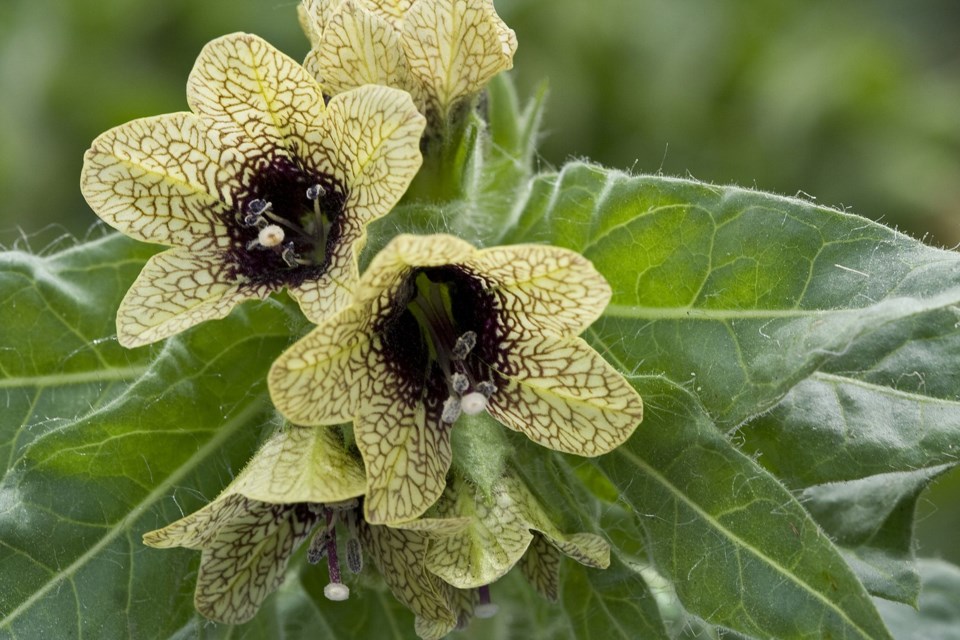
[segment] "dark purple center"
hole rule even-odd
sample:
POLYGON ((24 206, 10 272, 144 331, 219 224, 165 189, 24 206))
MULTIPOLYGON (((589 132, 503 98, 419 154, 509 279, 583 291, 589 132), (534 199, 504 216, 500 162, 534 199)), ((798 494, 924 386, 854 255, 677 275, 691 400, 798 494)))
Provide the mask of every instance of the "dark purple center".
POLYGON ((298 285, 307 280, 319 277, 327 270, 329 256, 343 235, 345 188, 329 175, 310 169, 298 160, 283 156, 257 159, 253 178, 242 192, 233 194, 236 207, 226 221, 233 243, 230 253, 233 278, 242 278, 254 286, 266 285, 272 288, 298 285), (267 227, 282 230, 282 241, 275 245, 261 242, 261 231, 267 227))
POLYGON ((496 373, 507 365, 503 348, 506 326, 497 298, 477 275, 461 265, 414 268, 399 288, 391 311, 382 317, 375 329, 382 336, 384 358, 391 370, 391 378, 398 387, 398 397, 410 405, 423 401, 427 409, 429 422, 435 424, 439 421, 444 402, 454 394, 452 379, 455 375, 463 376, 469 386, 456 392, 457 397, 488 383, 497 386, 504 383, 496 373), (457 340, 472 332, 477 339, 464 358, 458 353, 457 340))

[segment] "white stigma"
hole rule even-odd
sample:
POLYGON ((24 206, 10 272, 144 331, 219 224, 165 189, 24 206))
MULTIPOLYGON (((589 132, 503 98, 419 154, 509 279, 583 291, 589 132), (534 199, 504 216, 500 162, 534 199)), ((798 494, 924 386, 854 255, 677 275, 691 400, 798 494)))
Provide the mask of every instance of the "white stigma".
POLYGON ((477 605, 474 610, 475 617, 480 618, 490 618, 497 614, 499 608, 497 604, 488 602, 477 605))
POLYGON ((258 236, 258 243, 264 247, 269 248, 276 247, 283 243, 285 236, 283 229, 277 225, 268 225, 260 230, 258 236))
POLYGON ((476 415, 485 410, 487 406, 488 400, 484 394, 476 391, 472 391, 461 398, 460 405, 462 412, 468 415, 476 415))
POLYGON ((341 583, 329 583, 324 588, 324 594, 326 598, 332 601, 344 601, 348 599, 350 592, 349 587, 341 583))

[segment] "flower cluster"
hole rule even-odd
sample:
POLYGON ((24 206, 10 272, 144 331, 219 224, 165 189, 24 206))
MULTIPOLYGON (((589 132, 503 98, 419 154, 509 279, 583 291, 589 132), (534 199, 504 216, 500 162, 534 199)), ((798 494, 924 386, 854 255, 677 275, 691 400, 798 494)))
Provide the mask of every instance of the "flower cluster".
POLYGON ((281 582, 290 558, 307 539, 309 563, 326 562, 330 581, 323 593, 333 601, 350 596, 344 575, 361 571, 367 556, 396 597, 416 614, 418 635, 437 639, 475 616, 492 614, 489 586, 516 565, 543 595, 556 600, 558 569, 562 555, 597 569, 609 565, 608 543, 594 533, 563 533, 544 505, 514 471, 516 462, 499 462, 482 483, 457 458, 453 430, 470 416, 483 415, 549 449, 582 456, 600 456, 626 441, 642 419, 642 402, 633 387, 578 335, 601 315, 612 294, 604 278, 583 255, 543 244, 479 248, 451 235, 396 235, 360 274, 359 261, 369 223, 391 212, 422 165, 420 145, 427 123, 445 119, 500 71, 510 68, 517 41, 487 0, 304 0, 299 14, 313 46, 303 67, 254 35, 233 34, 207 44, 189 78, 187 96, 191 111, 135 120, 98 136, 86 156, 80 185, 88 203, 105 222, 131 237, 170 247, 149 260, 117 312, 117 339, 127 347, 147 345, 228 313, 235 304, 286 289, 315 328, 280 356, 269 371, 268 387, 275 406, 289 422, 271 436, 219 497, 198 511, 143 537, 152 546, 201 549, 195 608, 213 621, 246 622, 281 582))

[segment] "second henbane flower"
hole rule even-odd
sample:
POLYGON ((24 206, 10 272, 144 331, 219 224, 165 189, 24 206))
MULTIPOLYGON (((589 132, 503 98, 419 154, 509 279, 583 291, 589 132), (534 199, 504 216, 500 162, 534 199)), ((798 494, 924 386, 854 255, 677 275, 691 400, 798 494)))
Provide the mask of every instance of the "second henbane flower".
POLYGON ((278 409, 297 425, 329 425, 351 421, 367 473, 366 518, 373 523, 397 523, 418 517, 442 494, 452 459, 450 432, 461 413, 475 414, 485 410, 506 426, 551 449, 592 457, 606 453, 626 440, 642 418, 642 399, 623 377, 577 335, 599 316, 611 296, 609 285, 585 258, 569 250, 537 245, 520 245, 478 250, 453 236, 398 236, 375 258, 361 280, 352 306, 319 326, 275 361, 269 375, 270 392, 278 409))
POLYGON ((347 305, 359 276, 356 257, 364 242, 366 224, 390 211, 420 167, 419 140, 426 123, 405 91, 367 85, 334 97, 327 106, 318 82, 298 64, 255 35, 235 34, 214 40, 203 49, 190 76, 187 95, 192 111, 136 120, 99 135, 86 155, 80 185, 87 202, 106 223, 136 239, 173 247, 151 258, 125 297, 117 315, 118 339, 129 348, 163 339, 207 319, 223 317, 243 299, 262 298, 285 286, 311 321, 319 322, 347 305))
POLYGON ((502 22, 490 0, 303 0, 300 10, 301 22, 314 47, 305 61, 305 67, 316 75, 326 88, 335 93, 366 83, 383 84, 408 90, 423 112, 444 119, 460 101, 481 91, 495 75, 512 67, 517 41, 515 33, 502 22))

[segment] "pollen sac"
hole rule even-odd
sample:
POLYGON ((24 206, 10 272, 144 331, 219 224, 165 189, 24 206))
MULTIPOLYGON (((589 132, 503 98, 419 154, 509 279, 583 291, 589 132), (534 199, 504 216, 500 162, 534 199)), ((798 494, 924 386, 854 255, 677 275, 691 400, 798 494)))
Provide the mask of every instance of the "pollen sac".
POLYGON ((318 564, 327 555, 327 547, 329 540, 329 534, 326 529, 321 529, 314 537, 311 542, 307 552, 307 559, 310 564, 318 564))
POLYGON ((496 386, 490 381, 482 381, 476 385, 476 390, 487 398, 489 399, 497 390, 496 386))
POLYGON ((306 191, 306 195, 307 199, 313 201, 318 200, 322 196, 326 194, 326 190, 320 185, 319 184, 309 187, 306 191))
POLYGON ((350 571, 355 574, 359 574, 362 570, 363 563, 362 558, 362 550, 360 540, 356 538, 351 538, 347 540, 346 547, 346 553, 347 565, 350 571))
POLYGON ((468 331, 458 337, 452 350, 452 358, 455 360, 461 360, 465 359, 476 345, 477 339, 477 334, 473 331, 468 331))
POLYGON ((271 208, 271 203, 267 202, 266 200, 257 198, 250 201, 247 207, 249 214, 259 217, 266 211, 271 208))
POLYGON ((295 251, 294 244, 290 242, 285 245, 281 255, 282 258, 287 265, 292 268, 298 266, 300 263, 299 259, 295 251))
POLYGON ((448 424, 453 424, 462 412, 461 401, 457 396, 449 396, 444 403, 441 416, 441 421, 448 424))
POLYGON ((462 395, 469 389, 469 380, 466 375, 456 372, 451 375, 450 380, 452 389, 457 395, 462 395))

